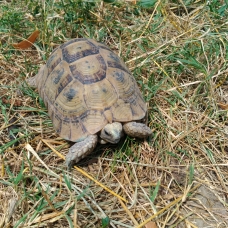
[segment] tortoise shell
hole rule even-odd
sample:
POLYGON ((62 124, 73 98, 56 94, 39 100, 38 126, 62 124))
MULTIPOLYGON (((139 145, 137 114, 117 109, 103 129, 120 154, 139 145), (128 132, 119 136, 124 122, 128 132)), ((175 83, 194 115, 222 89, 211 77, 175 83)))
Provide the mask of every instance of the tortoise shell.
POLYGON ((43 99, 53 123, 53 125, 57 132, 62 138, 75 142, 83 140, 86 136, 98 133, 108 122, 129 122, 135 120, 140 120, 144 118, 147 110, 146 105, 140 91, 134 78, 126 66, 115 53, 103 44, 90 39, 80 38, 69 41, 63 44, 53 51, 46 64, 40 70, 35 79, 39 94, 43 99))

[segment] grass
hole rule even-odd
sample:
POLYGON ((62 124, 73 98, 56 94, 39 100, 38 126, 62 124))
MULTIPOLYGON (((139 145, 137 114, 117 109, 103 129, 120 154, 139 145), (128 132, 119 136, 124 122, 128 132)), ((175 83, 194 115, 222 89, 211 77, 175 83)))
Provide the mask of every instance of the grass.
POLYGON ((227 141, 228 129, 227 107, 228 97, 227 67, 228 55, 227 24, 228 2, 215 0, 209 1, 146 1, 129 2, 115 1, 111 4, 98 1, 19 1, 2 1, 0 8, 0 43, 1 47, 0 60, 0 161, 1 167, 0 190, 0 227, 147 227, 228 227, 228 210, 226 197, 228 190, 228 175, 227 171, 228 149, 227 141), (25 79, 36 74, 41 64, 45 63, 53 49, 67 40, 76 37, 89 37, 105 43, 125 61, 138 83, 149 108, 148 124, 154 132, 153 138, 143 141, 137 140, 127 137, 117 146, 98 146, 95 153, 89 156, 78 166, 86 173, 118 195, 114 195, 77 170, 68 171, 62 158, 67 153, 70 143, 58 137, 53 128, 45 107, 36 90, 30 88, 25 84, 25 79), (40 30, 40 37, 31 48, 22 51, 14 49, 12 45, 28 37, 36 29, 40 30), (16 135, 15 139, 10 138, 10 133, 16 135), (60 152, 60 155, 53 153, 54 149, 60 152), (118 196, 128 201, 119 200, 118 196))

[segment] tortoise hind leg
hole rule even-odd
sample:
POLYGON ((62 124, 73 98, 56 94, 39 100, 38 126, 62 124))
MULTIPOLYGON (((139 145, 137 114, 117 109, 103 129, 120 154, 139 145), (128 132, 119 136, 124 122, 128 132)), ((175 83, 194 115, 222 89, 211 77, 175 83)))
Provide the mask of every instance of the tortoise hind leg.
POLYGON ((26 80, 27 84, 31 87, 35 87, 33 88, 37 87, 37 83, 38 81, 36 80, 42 80, 43 72, 45 68, 45 65, 42 65, 41 68, 40 68, 38 73, 34 76, 27 79, 26 80))
POLYGON ((68 168, 71 168, 75 162, 76 164, 77 162, 85 157, 93 151, 96 146, 96 145, 98 141, 98 136, 96 135, 89 135, 83 140, 74 144, 72 147, 71 146, 68 153, 66 156, 66 164, 68 168))
POLYGON ((143 138, 145 138, 151 135, 152 134, 152 130, 145 124, 136 122, 128 122, 123 125, 124 132, 128 135, 132 137, 143 138))

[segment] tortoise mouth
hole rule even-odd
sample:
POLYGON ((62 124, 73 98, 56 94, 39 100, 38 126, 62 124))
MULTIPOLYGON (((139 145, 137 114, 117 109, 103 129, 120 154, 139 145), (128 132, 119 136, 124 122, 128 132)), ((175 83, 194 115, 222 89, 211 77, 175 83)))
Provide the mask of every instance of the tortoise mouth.
POLYGON ((117 144, 120 140, 121 138, 112 139, 102 138, 101 137, 102 143, 103 144, 109 143, 113 144, 117 144))
POLYGON ((117 144, 120 140, 120 138, 118 138, 114 140, 109 140, 105 139, 106 141, 112 144, 117 144))

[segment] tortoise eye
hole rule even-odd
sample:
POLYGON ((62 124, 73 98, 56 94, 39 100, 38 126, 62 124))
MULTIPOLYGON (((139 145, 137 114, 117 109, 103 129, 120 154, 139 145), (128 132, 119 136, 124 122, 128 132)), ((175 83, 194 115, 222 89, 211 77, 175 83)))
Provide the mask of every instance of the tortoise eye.
POLYGON ((104 129, 104 133, 109 136, 111 136, 111 134, 104 129))

